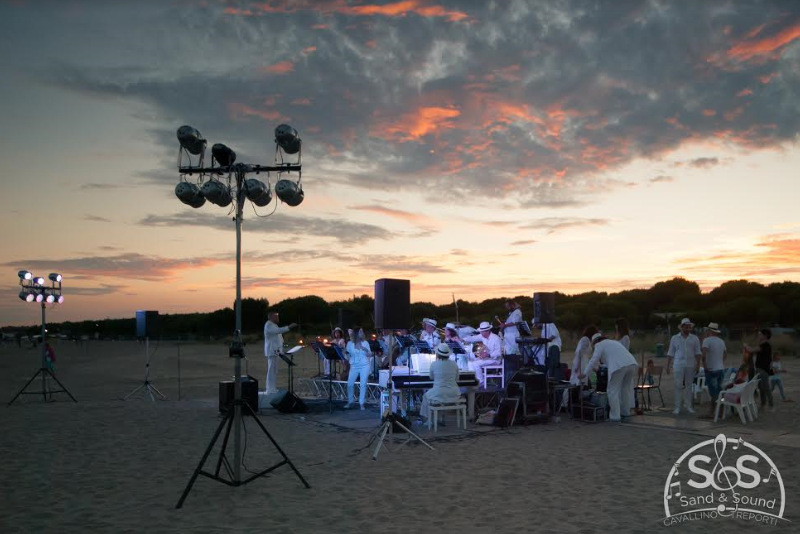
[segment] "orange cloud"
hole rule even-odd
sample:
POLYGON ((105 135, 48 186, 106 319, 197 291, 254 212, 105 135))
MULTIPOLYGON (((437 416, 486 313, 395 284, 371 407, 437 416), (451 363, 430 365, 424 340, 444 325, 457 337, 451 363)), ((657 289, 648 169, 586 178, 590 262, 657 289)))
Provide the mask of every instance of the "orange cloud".
POLYGON ((765 236, 755 243, 753 249, 738 251, 723 251, 705 258, 684 258, 675 262, 684 265, 683 269, 694 272, 703 272, 705 276, 715 276, 729 278, 739 278, 746 277, 766 280, 792 273, 800 274, 800 235, 788 234, 778 234, 765 236))
POLYGON ((755 59, 777 59, 781 54, 784 48, 797 39, 800 39, 800 21, 796 21, 790 26, 772 36, 759 39, 754 39, 762 31, 763 25, 753 30, 746 36, 745 40, 738 43, 727 50, 727 57, 740 61, 747 61, 755 59))
POLYGON ((370 212, 390 217, 414 224, 421 225, 438 226, 437 222, 429 216, 409 212, 376 205, 368 205, 364 206, 351 206, 350 209, 370 212))
POLYGON ((317 47, 315 46, 309 46, 303 49, 303 53, 307 54, 313 52, 317 50, 317 47))
MULTIPOLYGON (((383 4, 372 4, 352 5, 344 0, 315 1, 309 0, 271 0, 252 6, 254 10, 273 13, 289 13, 306 10, 324 14, 338 13, 353 16, 375 16, 398 17, 414 14, 428 18, 444 18, 452 22, 457 22, 468 18, 467 14, 461 11, 451 10, 439 5, 431 4, 422 0, 404 0, 383 4)), ((233 8, 226 8, 224 12, 232 14, 245 14, 233 8)), ((313 29, 323 29, 316 27, 322 25, 315 25, 313 29)))
POLYGON ((450 129, 456 127, 452 119, 460 116, 460 111, 452 107, 424 106, 389 123, 377 124, 375 134, 388 139, 395 139, 401 141, 413 141, 443 129, 450 129))
POLYGON ((294 70, 294 64, 290 61, 286 60, 263 68, 265 72, 276 74, 286 74, 294 70))
POLYGON ((712 109, 704 109, 702 112, 703 115, 708 117, 712 117, 716 115, 716 111, 712 109))
POLYGON ((255 116, 270 121, 288 121, 289 119, 278 112, 273 110, 261 110, 254 108, 242 103, 229 103, 228 106, 229 113, 232 120, 239 120, 248 117, 255 116))
POLYGON ((743 89, 735 96, 739 97, 750 96, 754 94, 752 90, 750 89, 743 89))

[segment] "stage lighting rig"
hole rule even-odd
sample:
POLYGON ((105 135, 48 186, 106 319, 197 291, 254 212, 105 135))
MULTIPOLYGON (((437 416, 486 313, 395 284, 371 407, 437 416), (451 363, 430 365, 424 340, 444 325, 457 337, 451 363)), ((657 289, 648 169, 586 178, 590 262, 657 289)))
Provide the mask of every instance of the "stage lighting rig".
POLYGON ((242 458, 241 437, 243 410, 254 414, 253 408, 242 401, 241 359, 245 357, 244 343, 241 336, 242 326, 241 297, 241 232, 244 205, 247 200, 260 207, 268 206, 274 199, 268 177, 274 171, 278 178, 275 188, 275 196, 293 208, 303 201, 301 154, 302 143, 297 130, 285 123, 275 129, 275 153, 273 165, 236 163, 236 153, 226 145, 219 143, 212 145, 211 167, 203 166, 207 142, 197 129, 190 126, 181 126, 176 134, 180 145, 178 161, 180 180, 174 191, 180 201, 194 208, 200 208, 206 201, 224 208, 234 202, 236 237, 236 279, 235 328, 228 355, 235 360, 235 375, 233 408, 228 410, 176 506, 181 508, 197 477, 201 474, 228 485, 237 486, 247 483, 285 464, 289 466, 308 489, 308 484, 257 417, 255 421, 283 457, 283 461, 260 473, 243 480, 241 476, 242 458), (212 473, 203 470, 204 464, 226 424, 227 428, 216 470, 212 473), (232 428, 234 432, 234 447, 233 462, 228 462, 225 451, 232 428), (220 477, 220 469, 223 461, 230 480, 220 477), (267 183, 247 175, 267 174, 267 183), (296 162, 284 161, 284 154, 297 155, 296 162), (296 181, 284 177, 294 172, 299 175, 296 181), (195 183, 188 182, 187 177, 195 177, 195 183), (188 164, 184 165, 184 157, 188 158, 188 164))

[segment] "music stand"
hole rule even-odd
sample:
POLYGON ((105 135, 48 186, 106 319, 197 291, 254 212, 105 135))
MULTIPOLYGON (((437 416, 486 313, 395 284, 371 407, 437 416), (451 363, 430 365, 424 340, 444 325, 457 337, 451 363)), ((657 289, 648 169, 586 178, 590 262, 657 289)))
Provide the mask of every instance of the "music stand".
POLYGON ((345 361, 346 359, 339 346, 337 345, 325 346, 325 357, 329 362, 331 372, 328 374, 329 384, 329 414, 332 414, 332 379, 335 362, 340 361, 345 361))
POLYGON ((411 349, 413 346, 414 348, 417 341, 413 336, 409 335, 398 335, 396 338, 397 342, 400 344, 401 350, 400 352, 407 351, 407 363, 410 369, 411 361, 410 363, 411 349))
POLYGON ((373 354, 373 372, 371 377, 374 381, 378 381, 379 376, 378 375, 377 356, 378 352, 383 352, 379 342, 376 340, 368 340, 368 342, 370 349, 373 354))
POLYGON ((293 360, 293 354, 302 349, 302 346, 296 346, 291 349, 285 353, 278 352, 278 356, 287 364, 288 368, 288 382, 287 389, 288 393, 293 393, 293 369, 297 365, 293 360))

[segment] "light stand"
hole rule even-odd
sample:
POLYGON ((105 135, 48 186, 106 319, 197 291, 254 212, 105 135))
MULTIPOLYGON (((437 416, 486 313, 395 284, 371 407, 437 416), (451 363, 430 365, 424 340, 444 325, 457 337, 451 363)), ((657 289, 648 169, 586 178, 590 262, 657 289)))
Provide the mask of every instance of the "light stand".
POLYGON ((22 395, 42 395, 43 402, 47 402, 48 394, 52 400, 52 393, 65 392, 74 402, 78 402, 55 376, 47 365, 46 303, 57 304, 63 303, 64 299, 61 293, 61 287, 62 275, 53 272, 49 276, 51 287, 46 287, 43 277, 34 277, 29 271, 19 271, 19 276, 22 289, 19 295, 22 300, 41 303, 41 335, 42 339, 41 346, 41 367, 12 399, 8 404, 9 406, 14 403, 16 399, 22 395), (28 386, 41 374, 41 392, 25 391, 28 386), (48 377, 53 379, 61 389, 49 389, 47 383, 48 377))
POLYGON ((144 382, 126 396, 123 400, 126 400, 138 392, 143 389, 149 394, 151 401, 155 402, 155 398, 153 394, 154 393, 162 400, 166 400, 166 396, 159 391, 149 379, 151 354, 149 350, 149 337, 145 337, 145 345, 146 361, 144 382))
MULTIPOLYGON (((218 181, 210 180, 204 184, 202 192, 196 185, 181 181, 176 188, 176 194, 180 200, 194 207, 200 207, 206 200, 224 207, 235 201, 236 255, 236 282, 235 329, 229 351, 229 356, 235 359, 234 407, 228 409, 226 415, 220 423, 175 508, 181 508, 199 474, 230 486, 238 487, 263 476, 287 463, 307 489, 310 486, 259 419, 251 406, 242 400, 241 381, 241 360, 244 356, 244 345, 241 335, 242 324, 241 301, 241 229, 245 200, 249 198, 255 205, 266 206, 272 199, 268 186, 257 180, 246 180, 247 174, 266 172, 302 172, 299 160, 297 164, 283 163, 281 149, 290 155, 300 152, 300 140, 295 129, 282 124, 276 130, 276 159, 281 153, 281 164, 270 166, 235 163, 235 153, 223 145, 214 145, 212 165, 209 169, 202 166, 206 142, 196 129, 186 126, 178 129, 178 137, 181 147, 179 154, 179 172, 183 175, 228 175, 229 184, 227 188, 218 181), (246 479, 241 478, 242 455, 241 438, 243 409, 249 413, 284 459, 280 462, 246 479), (227 429, 214 473, 202 470, 226 423, 227 429), (232 427, 234 431, 234 456, 232 473, 225 453, 229 435, 232 427), (200 156, 198 166, 180 166, 184 152, 200 156), (221 477, 219 472, 224 461, 229 478, 221 477), (235 189, 229 182, 235 176, 235 189), (221 165, 214 167, 214 159, 221 165), (216 183, 214 187, 205 186, 216 183)), ((295 206, 302 202, 303 195, 299 180, 296 184, 282 179, 276 186, 277 195, 289 205, 295 206)))

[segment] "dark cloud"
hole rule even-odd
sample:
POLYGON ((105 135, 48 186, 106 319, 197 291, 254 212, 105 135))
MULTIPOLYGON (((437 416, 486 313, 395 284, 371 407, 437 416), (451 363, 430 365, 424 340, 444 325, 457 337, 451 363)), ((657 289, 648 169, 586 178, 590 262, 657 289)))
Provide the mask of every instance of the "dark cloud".
POLYGON ((648 182, 652 184, 661 183, 667 183, 674 182, 674 178, 672 176, 664 175, 659 175, 652 178, 648 182))
POLYGON ((94 215, 90 215, 88 214, 84 216, 84 220, 90 221, 93 222, 100 222, 107 223, 111 222, 111 220, 104 217, 94 215))
POLYGON ((690 167, 703 169, 712 167, 718 165, 720 162, 719 158, 715 157, 701 157, 692 160, 687 163, 690 167))
POLYGON ((511 246, 521 246, 530 245, 536 243, 536 240, 519 240, 511 243, 511 246))
POLYGON ((120 184, 98 183, 87 183, 80 185, 80 189, 87 190, 110 190, 120 188, 124 186, 120 184))

